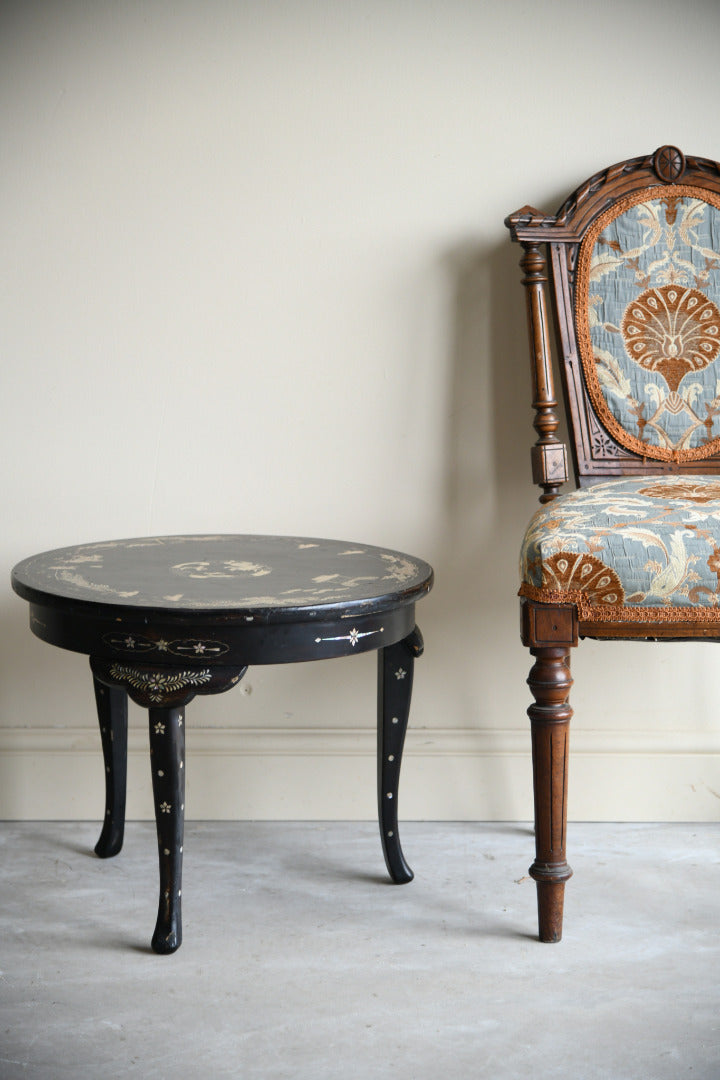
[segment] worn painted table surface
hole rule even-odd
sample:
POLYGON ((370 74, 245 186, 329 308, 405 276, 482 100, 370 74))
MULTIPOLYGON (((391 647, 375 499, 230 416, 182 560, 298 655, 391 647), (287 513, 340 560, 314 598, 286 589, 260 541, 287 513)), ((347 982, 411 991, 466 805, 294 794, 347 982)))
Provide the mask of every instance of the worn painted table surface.
POLYGON ((217 610, 274 619, 290 612, 293 619, 318 607, 369 610, 392 602, 414 599, 428 590, 433 574, 428 564, 399 552, 341 541, 310 538, 246 535, 187 536, 183 535, 109 541, 54 550, 24 560, 13 571, 13 586, 24 598, 104 604, 171 612, 217 610))
POLYGON ((400 552, 344 541, 275 536, 207 535, 151 537, 93 543, 45 552, 20 562, 12 572, 13 589, 29 603, 32 633, 51 644, 90 655, 106 770, 106 818, 96 851, 102 858, 117 854, 122 847, 125 811, 128 696, 149 710, 151 756, 160 863, 160 904, 152 945, 156 952, 171 953, 181 945, 181 878, 184 817, 184 708, 196 694, 219 693, 239 683, 249 665, 326 659, 378 649, 378 804, 383 849, 390 876, 398 883, 413 879, 400 847, 397 826, 397 798, 402 751, 409 712, 414 659, 422 653, 422 638, 415 624, 415 603, 432 588, 433 571, 427 563, 400 552))

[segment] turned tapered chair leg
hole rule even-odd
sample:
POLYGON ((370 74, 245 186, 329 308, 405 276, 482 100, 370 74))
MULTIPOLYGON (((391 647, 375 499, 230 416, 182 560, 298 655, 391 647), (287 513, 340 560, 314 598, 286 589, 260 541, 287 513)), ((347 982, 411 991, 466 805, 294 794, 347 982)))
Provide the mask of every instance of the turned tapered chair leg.
POLYGON ((152 941, 152 948, 156 953, 167 954, 178 950, 182 940, 181 899, 184 826, 184 707, 150 707, 149 722, 152 778, 157 828, 160 880, 160 890, 157 922, 152 941))
POLYGON ((123 688, 113 687, 102 684, 95 677, 94 687, 101 737, 105 771, 105 813, 101 833, 94 850, 99 857, 106 858, 116 855, 122 848, 124 833, 126 801, 127 766, 127 729, 128 717, 127 694, 123 688))
POLYGON ((528 710, 532 731, 536 858, 529 871, 537 884, 539 935, 541 942, 556 942, 561 939, 565 882, 571 877, 572 871, 566 860, 567 794, 569 722, 572 716, 569 697, 572 680, 570 674, 570 650, 564 646, 530 649, 536 661, 527 680, 536 702, 528 710))
POLYGON ((388 871, 394 883, 408 883, 414 876, 403 855, 398 832, 398 792, 403 749, 410 708, 415 658, 421 655, 423 650, 422 636, 417 626, 410 635, 398 643, 380 650, 378 654, 378 813, 383 852, 388 871))

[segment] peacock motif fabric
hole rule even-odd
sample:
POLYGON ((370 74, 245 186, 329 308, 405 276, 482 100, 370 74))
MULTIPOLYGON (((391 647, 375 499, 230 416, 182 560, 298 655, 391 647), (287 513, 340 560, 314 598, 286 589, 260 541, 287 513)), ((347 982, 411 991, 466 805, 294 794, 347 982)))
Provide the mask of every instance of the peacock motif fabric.
POLYGON ((707 475, 667 475, 616 479, 565 494, 540 508, 532 518, 524 538, 521 556, 521 595, 543 602, 577 604, 581 619, 600 621, 681 621, 687 618, 720 622, 720 478, 707 475))
POLYGON ((578 254, 576 309, 579 349, 588 392, 601 422, 622 447, 645 457, 662 460, 701 459, 720 451, 720 203, 712 193, 680 185, 670 185, 623 198, 592 224, 578 254))

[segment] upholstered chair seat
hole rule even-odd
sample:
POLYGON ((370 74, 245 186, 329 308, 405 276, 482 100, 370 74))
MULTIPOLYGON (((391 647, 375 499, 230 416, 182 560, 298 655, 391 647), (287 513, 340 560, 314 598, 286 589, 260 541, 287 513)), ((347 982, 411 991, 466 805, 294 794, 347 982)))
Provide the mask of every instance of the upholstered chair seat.
POLYGON ((570 492, 541 507, 531 519, 522 544, 520 595, 535 601, 554 604, 575 604, 582 619, 637 623, 680 622, 689 619, 715 621, 720 613, 720 478, 693 474, 615 479, 570 492))

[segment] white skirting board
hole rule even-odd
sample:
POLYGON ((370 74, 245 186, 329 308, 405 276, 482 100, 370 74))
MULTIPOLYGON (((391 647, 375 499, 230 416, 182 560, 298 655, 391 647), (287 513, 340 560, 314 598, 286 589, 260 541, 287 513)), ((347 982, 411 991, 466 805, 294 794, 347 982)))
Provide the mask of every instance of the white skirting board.
MULTIPOLYGON (((187 729, 186 815, 195 820, 368 820, 376 815, 375 731, 370 729, 226 728, 187 729)), ((569 814, 570 820, 647 821, 720 821, 720 733, 586 731, 579 729, 571 734, 569 814)), ((530 730, 437 729, 409 729, 399 792, 400 820, 529 820, 532 816, 530 730)), ((99 734, 95 728, 0 728, 0 818, 6 820, 101 820, 103 813, 103 768, 99 734)), ((147 733, 142 727, 129 729, 128 820, 148 819, 153 816, 147 733)))

